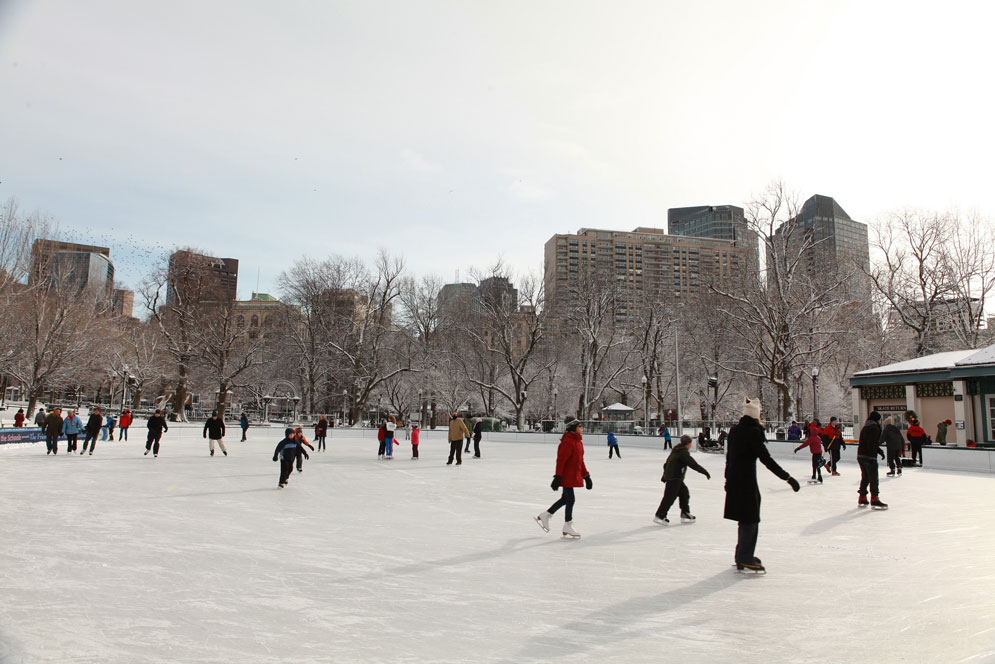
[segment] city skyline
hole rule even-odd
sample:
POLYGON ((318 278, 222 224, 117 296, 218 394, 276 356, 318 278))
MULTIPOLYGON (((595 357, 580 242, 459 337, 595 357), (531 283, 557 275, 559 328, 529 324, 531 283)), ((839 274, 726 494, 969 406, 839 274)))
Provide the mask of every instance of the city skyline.
POLYGON ((905 206, 991 213, 984 156, 994 141, 983 114, 994 93, 972 82, 984 76, 983 32, 994 10, 968 3, 948 3, 941 12, 898 3, 713 3, 694 7, 644 3, 621 10, 597 4, 517 4, 456 6, 431 2, 398 5, 388 14, 354 4, 178 3, 168 9, 109 1, 93 4, 8 2, 0 10, 0 82, 10 100, 1 122, 0 199, 16 198, 24 210, 50 214, 70 240, 112 247, 121 284, 136 289, 150 259, 185 245, 242 260, 241 300, 253 291, 278 292, 275 278, 299 256, 337 254, 371 259, 379 246, 404 256, 412 273, 437 273, 444 281, 501 258, 518 271, 541 272, 545 239, 581 228, 667 228, 667 209, 712 203, 743 206, 773 179, 783 179, 801 201, 814 194, 833 196, 856 219, 866 223, 905 206))

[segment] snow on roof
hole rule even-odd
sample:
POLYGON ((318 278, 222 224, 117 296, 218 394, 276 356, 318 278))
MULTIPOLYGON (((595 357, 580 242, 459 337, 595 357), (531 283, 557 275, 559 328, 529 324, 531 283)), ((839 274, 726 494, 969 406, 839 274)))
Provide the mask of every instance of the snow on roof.
POLYGON ((606 407, 601 410, 605 411, 633 411, 633 408, 621 403, 617 402, 606 407))
MULTIPOLYGON (((855 377, 894 373, 909 373, 949 369, 958 363, 979 352, 974 349, 938 353, 870 369, 855 373, 855 377)), ((994 347, 984 350, 990 350, 994 347)))
POLYGON ((995 364, 995 344, 982 349, 976 350, 968 357, 956 362, 956 366, 974 365, 995 364))

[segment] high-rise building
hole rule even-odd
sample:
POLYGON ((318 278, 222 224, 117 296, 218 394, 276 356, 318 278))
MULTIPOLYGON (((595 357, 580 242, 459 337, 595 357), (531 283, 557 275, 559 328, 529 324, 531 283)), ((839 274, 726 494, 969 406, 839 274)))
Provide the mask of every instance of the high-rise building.
POLYGON ((621 320, 630 319, 638 315, 643 302, 685 297, 701 291, 709 282, 730 283, 741 275, 747 263, 748 249, 736 247, 732 240, 666 235, 662 229, 639 227, 630 232, 595 229, 581 229, 575 234, 556 234, 545 243, 544 279, 546 302, 559 316, 574 303, 578 287, 593 276, 613 280, 622 293, 615 318, 621 320))
POLYGON ((68 288, 77 292, 87 289, 102 290, 109 293, 113 287, 114 275, 114 266, 109 257, 110 248, 44 239, 39 239, 32 244, 29 275, 29 285, 47 282, 52 285, 59 284, 60 288, 68 288))
POLYGON ((507 277, 494 277, 482 279, 474 295, 489 306, 495 308, 502 308, 513 311, 518 308, 518 291, 507 277))
MULTIPOLYGON (((861 270, 865 271, 869 269, 869 245, 867 225, 853 220, 831 196, 814 195, 803 204, 798 215, 788 222, 794 224, 793 234, 802 232, 804 237, 813 243, 806 256, 810 272, 816 274, 830 270, 861 270)), ((783 223, 775 232, 775 238, 782 234, 785 228, 783 223)))
POLYGON ((231 258, 219 258, 202 255, 186 250, 181 250, 173 253, 169 258, 166 300, 167 305, 175 305, 178 299, 177 287, 188 289, 191 297, 195 297, 199 303, 207 304, 228 303, 235 302, 237 295, 238 260, 231 258))
POLYGON ((743 208, 731 205, 709 206, 668 208, 668 232, 672 235, 728 240, 732 241, 736 247, 756 251, 758 244, 757 234, 750 229, 745 219, 743 208))

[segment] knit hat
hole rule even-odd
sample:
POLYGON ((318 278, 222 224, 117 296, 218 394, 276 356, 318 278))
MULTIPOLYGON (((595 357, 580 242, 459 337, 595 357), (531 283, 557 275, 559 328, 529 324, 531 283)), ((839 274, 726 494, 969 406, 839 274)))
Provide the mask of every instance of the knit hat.
POLYGON ((876 422, 880 421, 881 417, 880 413, 878 411, 874 410, 869 414, 868 419, 872 420, 876 422))
POLYGON ((289 427, 285 429, 285 436, 287 437, 291 436, 294 432, 294 429, 289 427))
POLYGON ((581 427, 581 421, 571 416, 567 416, 565 419, 566 426, 565 431, 570 432, 575 432, 580 425, 581 427))
POLYGON ((945 421, 944 419, 944 423, 949 426, 950 424, 951 426, 952 422, 950 419, 946 419, 945 421))
POLYGON ((837 421, 838 418, 836 417, 831 417, 830 421, 830 425, 831 424, 836 421, 837 421))
POLYGON ((745 401, 743 412, 744 416, 750 417, 759 421, 761 416, 761 405, 758 399, 750 399, 748 396, 745 401))
POLYGON ((683 434, 680 439, 680 445, 690 445, 692 442, 692 437, 687 434, 683 434))

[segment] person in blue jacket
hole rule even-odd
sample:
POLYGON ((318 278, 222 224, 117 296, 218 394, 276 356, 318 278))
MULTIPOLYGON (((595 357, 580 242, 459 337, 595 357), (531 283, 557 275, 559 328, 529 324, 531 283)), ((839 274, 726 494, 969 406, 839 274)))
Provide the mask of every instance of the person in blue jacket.
POLYGON ((66 437, 67 441, 67 452, 76 452, 78 445, 78 435, 84 431, 84 427, 81 419, 77 416, 73 410, 68 410, 67 415, 63 423, 62 432, 66 437))
POLYGON ((801 440, 802 436, 802 429, 798 425, 796 421, 792 421, 787 431, 787 440, 794 441, 801 440))
POLYGON ((672 439, 671 434, 668 427, 664 426, 662 433, 664 440, 664 450, 672 449, 672 439))
POLYGON ((607 442, 609 450, 609 459, 611 459, 613 454, 617 455, 620 460, 621 457, 617 439, 613 432, 609 431, 607 435, 607 442))
POLYGON ((285 431, 285 438, 278 443, 274 452, 273 461, 276 462, 279 457, 281 464, 281 470, 279 482, 279 488, 284 488, 287 484, 294 467, 294 463, 298 456, 299 452, 300 440, 296 437, 294 429, 288 427, 285 431))

